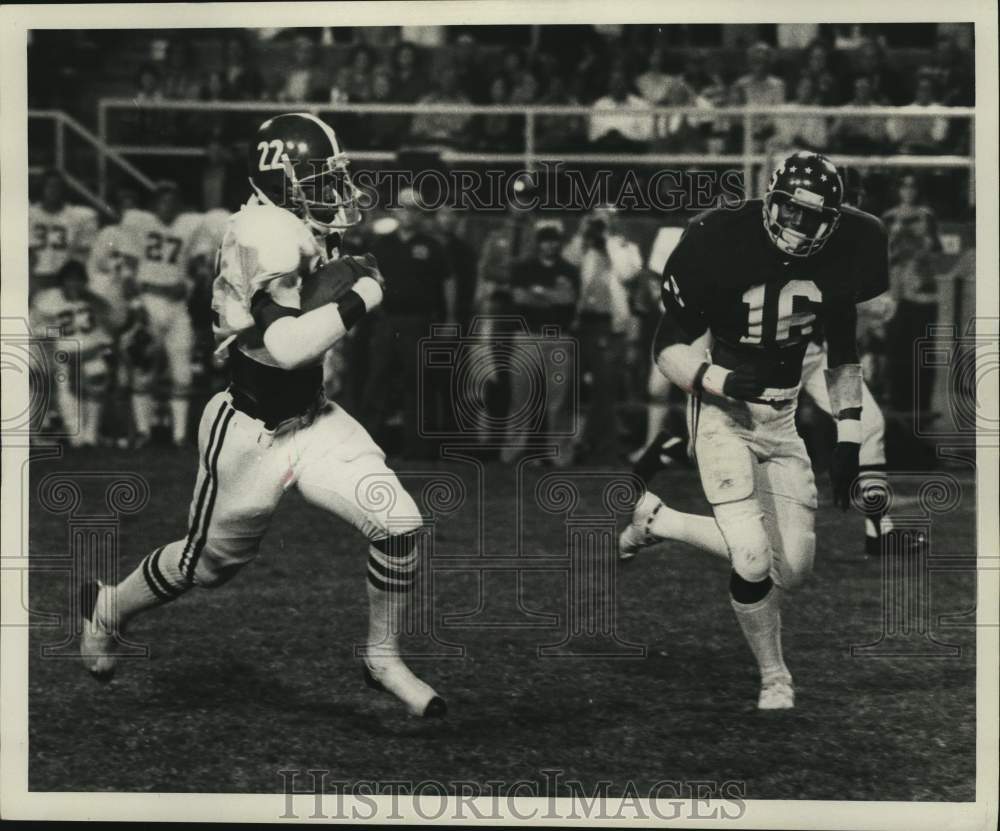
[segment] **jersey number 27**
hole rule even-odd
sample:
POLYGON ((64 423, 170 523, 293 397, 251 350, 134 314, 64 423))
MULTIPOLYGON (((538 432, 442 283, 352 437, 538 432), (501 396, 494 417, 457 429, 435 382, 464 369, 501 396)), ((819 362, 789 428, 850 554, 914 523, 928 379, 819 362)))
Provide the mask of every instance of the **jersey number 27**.
POLYGON ((822 293, 814 282, 806 280, 792 280, 780 287, 773 284, 763 284, 752 287, 743 293, 743 302, 747 315, 746 333, 739 339, 744 343, 757 345, 764 344, 784 344, 789 341, 804 338, 812 333, 816 312, 822 301, 822 293))

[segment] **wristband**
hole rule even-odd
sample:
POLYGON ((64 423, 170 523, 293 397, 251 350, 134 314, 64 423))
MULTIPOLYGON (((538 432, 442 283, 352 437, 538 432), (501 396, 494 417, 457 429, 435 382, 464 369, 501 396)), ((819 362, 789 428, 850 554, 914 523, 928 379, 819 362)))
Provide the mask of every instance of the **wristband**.
POLYGON ((701 393, 703 390, 703 380, 706 373, 711 365, 707 362, 703 362, 698 369, 691 383, 691 387, 694 392, 701 393))
POLYGON ((720 397, 725 397, 724 388, 725 381, 730 371, 717 364, 709 365, 707 370, 702 374, 701 383, 702 389, 720 397))
POLYGON ((359 278, 353 285, 351 290, 357 294, 362 300, 366 311, 371 311, 379 305, 383 298, 383 288, 376 279, 366 275, 359 278))
POLYGON ((861 423, 859 419, 847 418, 838 420, 837 425, 837 437, 838 443, 852 443, 860 445, 862 436, 861 431, 861 423))
POLYGON ((352 326, 364 317, 367 312, 367 309, 364 301, 358 292, 353 289, 345 294, 337 303, 337 307, 343 323, 345 330, 350 330, 352 326))

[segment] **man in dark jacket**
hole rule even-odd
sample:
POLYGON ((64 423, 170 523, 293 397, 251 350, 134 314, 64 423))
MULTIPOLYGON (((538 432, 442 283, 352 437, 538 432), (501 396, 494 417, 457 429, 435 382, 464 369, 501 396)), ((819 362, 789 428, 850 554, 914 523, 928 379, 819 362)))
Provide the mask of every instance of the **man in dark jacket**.
MULTIPOLYGON (((438 417, 435 412, 418 413, 418 404, 421 382, 427 378, 420 363, 419 339, 429 336, 432 323, 444 323, 451 315, 447 306, 445 285, 451 274, 446 254, 436 239, 421 228, 421 213, 415 194, 408 189, 400 194, 401 208, 393 214, 399 225, 393 232, 374 237, 371 248, 386 282, 386 296, 379 316, 373 320, 370 342, 369 374, 363 397, 364 420, 376 435, 383 429, 388 412, 390 391, 400 389, 403 400, 404 432, 403 455, 408 458, 429 458, 434 451, 420 434, 420 425, 434 422, 438 417)), ((438 409, 438 397, 425 388, 424 408, 438 409)))

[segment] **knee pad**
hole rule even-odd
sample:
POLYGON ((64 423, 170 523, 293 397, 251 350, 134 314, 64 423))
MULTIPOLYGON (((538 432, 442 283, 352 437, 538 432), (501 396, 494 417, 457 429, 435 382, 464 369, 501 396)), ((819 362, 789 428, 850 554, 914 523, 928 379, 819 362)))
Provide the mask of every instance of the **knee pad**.
POLYGON ((733 570, 743 579, 752 583, 760 582, 770 575, 773 559, 773 554, 760 507, 753 498, 737 502, 727 503, 713 506, 716 520, 729 549, 733 570))
POLYGON ((740 604, 751 605, 760 601, 772 590, 773 582, 769 576, 760 581, 749 581, 742 577, 737 571, 732 570, 730 581, 730 593, 733 600, 740 604))
POLYGON ((373 588, 383 591, 402 593, 409 592, 412 588, 416 576, 417 560, 416 540, 419 530, 414 530, 371 541, 368 562, 368 581, 373 588))
POLYGON ((791 532, 786 531, 783 535, 783 551, 774 573, 774 580, 781 588, 787 591, 793 591, 802 585, 810 575, 813 568, 815 552, 815 534, 812 529, 799 528, 791 532))

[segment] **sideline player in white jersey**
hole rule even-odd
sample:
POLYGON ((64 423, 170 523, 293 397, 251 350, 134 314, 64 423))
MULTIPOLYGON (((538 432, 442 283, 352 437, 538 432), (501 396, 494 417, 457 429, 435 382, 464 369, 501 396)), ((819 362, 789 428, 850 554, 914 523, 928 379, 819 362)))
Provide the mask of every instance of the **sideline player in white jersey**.
POLYGON ((83 589, 84 630, 80 651, 86 668, 99 680, 109 680, 115 669, 114 638, 139 613, 172 601, 196 586, 208 588, 222 584, 255 557, 284 491, 296 486, 305 499, 353 525, 368 539, 369 626, 363 666, 367 685, 395 694, 413 716, 441 717, 447 706, 429 685, 416 677, 401 659, 398 640, 408 593, 412 588, 417 564, 416 535, 423 522, 417 505, 386 464, 384 453, 355 419, 324 396, 321 363, 327 350, 382 300, 383 281, 373 258, 336 257, 337 234, 360 220, 358 193, 347 172, 348 162, 332 129, 312 114, 286 114, 263 122, 250 149, 249 167, 254 196, 232 217, 221 248, 212 299, 219 350, 228 350, 231 384, 207 403, 199 428, 199 469, 185 537, 153 550, 130 575, 114 587, 89 582, 83 589))
MULTIPOLYGON (((122 226, 132 234, 138 254, 138 266, 136 280, 139 301, 135 308, 143 313, 141 319, 154 346, 165 354, 171 386, 170 404, 173 442, 179 446, 186 442, 194 340, 194 333, 187 305, 191 286, 188 274, 189 246, 203 218, 198 213, 182 212, 177 185, 171 182, 162 182, 154 195, 153 211, 129 210, 123 215, 122 226)), ((144 370, 133 372, 132 408, 138 444, 148 440, 155 409, 153 394, 155 374, 144 370)))
POLYGON ((108 356, 113 339, 111 334, 110 309, 105 300, 87 289, 87 270, 79 261, 68 260, 58 274, 59 286, 41 290, 34 295, 30 307, 31 331, 36 338, 55 338, 55 348, 77 355, 71 366, 72 373, 58 373, 55 384, 57 407, 67 433, 67 443, 72 447, 92 447, 98 444, 100 423, 109 380, 108 356))
POLYGON ((635 551, 656 540, 671 539, 688 543, 730 563, 730 599, 738 622, 756 660, 760 675, 759 709, 788 709, 795 705, 793 680, 782 653, 781 610, 783 596, 797 589, 811 573, 815 552, 816 489, 811 464, 794 423, 805 355, 817 323, 823 326, 828 346, 827 392, 837 419, 837 440, 831 464, 834 504, 846 511, 858 473, 864 398, 856 331, 857 305, 882 293, 888 286, 888 249, 885 229, 877 218, 843 204, 843 182, 835 166, 819 153, 801 152, 788 157, 775 172, 764 200, 749 200, 737 209, 717 209, 695 217, 666 263, 663 291, 664 314, 652 348, 657 365, 673 382, 690 392, 689 427, 702 486, 714 517, 673 511, 648 490, 635 507, 632 524, 620 536, 621 549, 635 551))
POLYGON ((64 264, 71 259, 86 262, 93 239, 97 232, 97 215, 91 207, 67 204, 65 196, 65 184, 58 171, 47 171, 44 176, 40 201, 29 206, 29 246, 32 265, 31 292, 47 288, 58 287, 57 275, 64 264))

